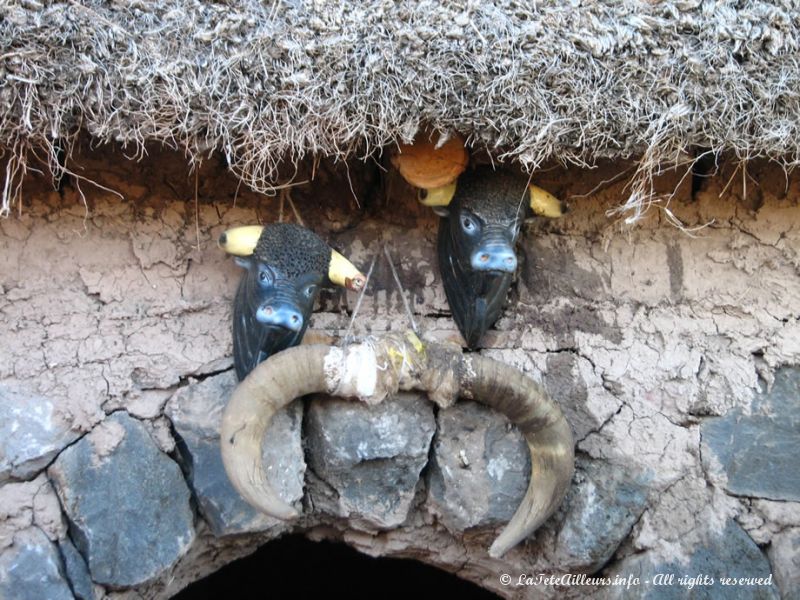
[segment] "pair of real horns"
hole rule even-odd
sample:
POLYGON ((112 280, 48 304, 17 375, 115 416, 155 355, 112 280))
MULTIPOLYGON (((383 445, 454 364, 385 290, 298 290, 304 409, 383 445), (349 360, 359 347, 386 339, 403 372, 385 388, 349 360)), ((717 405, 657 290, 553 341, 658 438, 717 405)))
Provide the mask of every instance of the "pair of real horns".
POLYGON ((392 333, 341 348, 321 345, 297 346, 274 355, 258 366, 237 386, 224 412, 221 428, 222 457, 229 478, 236 489, 251 505, 274 517, 288 520, 299 516, 298 511, 280 499, 265 477, 261 448, 264 434, 275 413, 297 398, 312 393, 325 393, 344 398, 356 398, 373 405, 399 390, 420 390, 441 407, 451 406, 459 397, 474 400, 497 410, 518 427, 525 438, 531 454, 531 473, 527 491, 515 514, 490 548, 490 556, 500 557, 541 525, 557 508, 567 491, 574 470, 574 447, 571 429, 558 405, 552 401, 541 386, 515 368, 477 354, 463 354, 460 347, 421 342, 413 333, 392 333))

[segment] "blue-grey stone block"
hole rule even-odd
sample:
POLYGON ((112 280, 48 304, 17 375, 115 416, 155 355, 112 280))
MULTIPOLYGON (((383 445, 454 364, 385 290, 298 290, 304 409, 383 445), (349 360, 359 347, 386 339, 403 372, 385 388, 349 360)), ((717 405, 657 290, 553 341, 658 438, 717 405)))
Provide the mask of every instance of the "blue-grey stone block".
POLYGON ((64 562, 65 571, 74 595, 77 600, 95 600, 93 586, 87 566, 84 558, 73 545, 69 539, 63 539, 58 542, 64 562))
POLYGON ((63 573, 61 558, 56 547, 39 528, 31 528, 14 534, 14 544, 0 553, 0 598, 7 600, 73 600, 73 595, 63 573))
POLYGON ((723 417, 707 421, 701 428, 704 451, 705 467, 713 471, 719 466, 724 473, 726 480, 725 488, 732 494, 777 500, 800 501, 800 469, 797 465, 797 458, 800 454, 800 367, 788 367, 777 370, 772 390, 756 399, 749 416, 739 409, 733 410, 723 417), (706 452, 712 452, 716 462, 712 461, 706 452))
POLYGON ((649 476, 624 472, 617 466, 601 462, 590 462, 581 470, 576 478, 579 482, 572 487, 565 501, 565 517, 558 534, 556 546, 556 561, 563 569, 593 573, 610 559, 622 541, 626 538, 646 507, 648 491, 647 484, 649 476))
POLYGON ((324 396, 315 397, 309 407, 307 423, 307 443, 309 450, 309 466, 326 485, 311 492, 315 508, 358 521, 371 528, 389 528, 402 524, 408 516, 421 472, 428 459, 428 452, 435 428, 432 406, 425 395, 404 391, 375 406, 324 396), (333 498, 325 493, 333 491, 333 498))
POLYGON ((502 415, 477 403, 464 401, 438 412, 438 430, 434 442, 434 451, 429 474, 428 506, 450 530, 459 531, 474 527, 488 527, 504 524, 512 517, 526 491, 531 470, 530 453, 522 434, 502 415))
POLYGON ((655 563, 646 555, 639 555, 626 560, 607 576, 617 574, 621 577, 633 576, 639 578, 640 584, 634 588, 607 588, 612 598, 625 598, 634 597, 650 600, 778 600, 780 594, 775 586, 767 558, 742 528, 732 520, 728 520, 724 530, 717 534, 712 534, 706 543, 695 548, 689 558, 688 563, 678 562, 655 563), (729 582, 743 578, 753 579, 754 584, 723 585, 723 577, 729 582), (754 583, 759 579, 763 580, 761 586, 754 583))
MULTIPOLYGON (((232 371, 187 386, 176 393, 167 404, 165 411, 180 438, 179 448, 189 469, 189 479, 196 496, 200 512, 217 536, 265 530, 284 523, 265 515, 247 503, 231 485, 225 471, 220 452, 219 428, 224 408, 236 384, 236 378, 232 371)), ((268 480, 281 498, 298 508, 302 498, 305 469, 301 436, 303 409, 302 401, 298 400, 285 409, 276 414, 264 437, 262 456, 268 480)))
POLYGON ((5 385, 0 385, 0 483, 11 478, 27 479, 46 467, 58 452, 78 437, 78 433, 73 431, 56 415, 53 404, 46 398, 33 394, 29 394, 5 385))
POLYGON ((49 473, 69 520, 71 537, 86 560, 93 582, 118 587, 134 586, 151 580, 170 567, 184 554, 194 539, 193 516, 189 501, 189 490, 177 464, 157 448, 142 424, 122 411, 112 415, 85 437, 62 452, 50 468, 49 473))
POLYGON ((778 588, 781 590, 783 600, 800 600, 800 528, 788 528, 771 537, 768 554, 778 588))

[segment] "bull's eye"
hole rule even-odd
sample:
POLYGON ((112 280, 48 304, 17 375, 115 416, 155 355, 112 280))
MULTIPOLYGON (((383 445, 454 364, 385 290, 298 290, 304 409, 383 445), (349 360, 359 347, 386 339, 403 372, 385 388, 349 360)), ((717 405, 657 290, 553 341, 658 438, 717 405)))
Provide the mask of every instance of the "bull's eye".
POLYGON ((461 216, 461 222, 463 230, 468 233, 472 233, 476 231, 477 227, 476 223, 474 219, 468 216, 461 216))
POLYGON ((312 284, 313 285, 309 285, 305 288, 304 293, 307 298, 311 298, 316 290, 316 286, 312 284))
POLYGON ((262 266, 259 270, 258 277, 260 284, 265 285, 270 285, 274 280, 273 274, 270 269, 262 266))

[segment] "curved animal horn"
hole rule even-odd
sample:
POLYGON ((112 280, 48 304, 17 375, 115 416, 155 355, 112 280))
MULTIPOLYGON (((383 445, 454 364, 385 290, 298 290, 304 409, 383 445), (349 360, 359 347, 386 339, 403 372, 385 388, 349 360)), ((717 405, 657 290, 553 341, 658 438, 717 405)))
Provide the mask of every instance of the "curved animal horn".
POLYGON ((516 512, 489 550, 491 556, 500 557, 539 527, 556 509, 567 492, 574 469, 574 446, 571 428, 557 404, 552 401, 541 386, 518 370, 503 363, 478 355, 468 355, 463 358, 470 366, 462 371, 461 388, 462 395, 497 410, 519 428, 527 442, 531 457, 531 472, 527 491, 516 512))
POLYGON ((489 551, 491 556, 499 557, 530 534, 554 512, 566 493, 575 467, 572 432, 562 412, 538 384, 514 368, 485 357, 462 354, 460 348, 420 342, 413 334, 389 334, 379 339, 342 348, 326 346, 300 346, 278 353, 259 365, 235 390, 224 412, 221 429, 222 458, 228 475, 234 486, 249 503, 270 515, 284 519, 296 517, 299 513, 279 498, 266 480, 262 464, 261 439, 275 412, 303 394, 323 392, 342 397, 356 397, 369 403, 376 403, 399 389, 426 391, 432 400, 443 406, 451 405, 459 395, 495 408, 521 429, 530 449, 532 466, 528 489, 518 509, 489 551))
POLYGON ((304 345, 279 352, 257 366, 235 389, 223 415, 220 432, 222 458, 228 476, 236 490, 253 506, 272 516, 286 520, 299 516, 299 512, 279 498, 267 480, 262 465, 261 447, 264 433, 276 412, 291 403, 294 399, 323 389, 323 360, 330 347, 319 345, 304 345))

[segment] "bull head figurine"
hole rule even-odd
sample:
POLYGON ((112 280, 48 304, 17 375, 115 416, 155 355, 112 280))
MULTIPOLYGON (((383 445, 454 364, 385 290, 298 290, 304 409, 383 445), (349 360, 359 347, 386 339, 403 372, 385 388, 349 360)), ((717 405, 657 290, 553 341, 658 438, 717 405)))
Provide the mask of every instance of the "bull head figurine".
POLYGON ((565 206, 547 191, 528 183, 526 178, 503 171, 496 171, 487 166, 462 174, 467 165, 467 153, 460 138, 451 138, 439 147, 429 139, 423 138, 410 146, 402 146, 392 160, 405 179, 420 189, 419 199, 442 217, 438 234, 438 262, 447 298, 453 317, 469 348, 477 348, 483 336, 499 317, 518 264, 515 247, 523 220, 531 213, 555 218, 564 214, 565 206))
POLYGON ((287 223, 275 223, 267 226, 244 226, 231 229, 221 235, 218 244, 227 252, 235 256, 237 264, 245 269, 234 298, 232 331, 233 335, 234 363, 238 379, 242 380, 258 364, 273 354, 300 343, 306 330, 320 286, 330 283, 358 292, 365 283, 365 277, 343 256, 331 248, 313 232, 298 225, 287 223))

